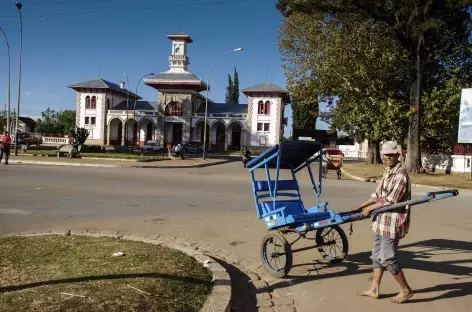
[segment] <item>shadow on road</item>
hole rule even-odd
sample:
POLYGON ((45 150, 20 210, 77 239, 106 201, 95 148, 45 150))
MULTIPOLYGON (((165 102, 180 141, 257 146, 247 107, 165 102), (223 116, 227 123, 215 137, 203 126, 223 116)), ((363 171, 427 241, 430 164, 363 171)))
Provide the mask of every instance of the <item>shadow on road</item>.
POLYGON ((231 299, 232 303, 231 307, 231 311, 257 311, 256 295, 256 290, 255 286, 251 283, 251 279, 244 273, 237 268, 232 265, 227 263, 220 259, 213 257, 211 258, 224 267, 230 275, 231 279, 232 289, 231 299))
MULTIPOLYGON (((404 268, 456 276, 454 280, 467 279, 472 278, 472 242, 441 239, 432 239, 399 246, 398 258, 401 264, 404 268), (453 260, 440 261, 434 260, 429 261, 427 260, 441 255, 455 255, 461 259, 453 260), (410 251, 409 248, 422 249, 419 251, 410 251)), ((277 283, 270 286, 271 289, 279 289, 311 281, 369 273, 372 271, 371 266, 370 252, 356 253, 358 254, 349 255, 346 261, 338 265, 330 265, 317 261, 310 263, 305 263, 294 265, 293 268, 306 268, 306 274, 292 275, 277 283), (344 270, 326 272, 328 268, 337 268, 344 268, 344 270), (366 268, 360 266, 369 266, 366 268)), ((422 289, 415 289, 415 293, 445 292, 435 297, 427 298, 412 299, 408 302, 412 303, 419 302, 428 302, 442 299, 462 297, 472 294, 472 282, 442 284, 422 289)), ((395 294, 388 294, 384 297, 397 295, 395 294)))

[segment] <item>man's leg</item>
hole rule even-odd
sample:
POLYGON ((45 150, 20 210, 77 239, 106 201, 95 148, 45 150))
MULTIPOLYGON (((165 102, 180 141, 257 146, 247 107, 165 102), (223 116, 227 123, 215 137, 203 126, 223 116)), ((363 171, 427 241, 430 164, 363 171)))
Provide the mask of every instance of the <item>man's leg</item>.
POLYGON ((4 149, 3 147, 0 147, 0 164, 2 160, 3 159, 4 149))
POLYGON ((396 254, 399 241, 391 239, 385 237, 381 237, 381 246, 382 244, 381 253, 382 263, 385 268, 389 271, 400 286, 400 293, 396 296, 390 299, 391 302, 396 303, 402 303, 409 299, 409 298, 413 296, 413 292, 406 280, 403 272, 396 258, 396 254))
POLYGON ((9 164, 8 163, 10 152, 10 147, 6 148, 5 149, 5 164, 9 164))
POLYGON ((362 296, 367 296, 376 299, 380 298, 379 291, 380 285, 384 270, 384 269, 380 263, 380 256, 381 244, 379 235, 374 233, 373 236, 373 245, 371 258, 373 262, 373 279, 372 284, 370 289, 358 294, 362 296))

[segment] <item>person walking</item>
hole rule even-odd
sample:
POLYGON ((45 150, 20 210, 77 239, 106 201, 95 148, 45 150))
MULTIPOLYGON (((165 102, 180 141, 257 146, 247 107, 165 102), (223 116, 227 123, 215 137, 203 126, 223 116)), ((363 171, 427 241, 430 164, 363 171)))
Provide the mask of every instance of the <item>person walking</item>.
MULTIPOLYGON (((373 281, 370 289, 358 294, 376 299, 380 297, 380 284, 384 270, 388 270, 400 286, 400 290, 399 294, 389 300, 394 303, 403 303, 413 296, 413 292, 407 282, 402 269, 398 261, 396 256, 399 240, 405 237, 408 232, 410 224, 410 207, 406 206, 400 209, 382 212, 375 215, 370 226, 373 232, 373 245, 371 258, 373 262, 373 281)), ((381 151, 382 160, 386 167, 382 178, 374 194, 372 194, 370 199, 352 209, 354 211, 362 211, 363 216, 367 217, 377 209, 411 199, 411 185, 409 177, 405 169, 399 159, 400 155, 397 143, 391 141, 383 143, 381 151)))
POLYGON ((0 142, 1 140, 0 147, 0 164, 2 160, 4 155, 5 155, 5 165, 8 165, 8 162, 10 154, 11 139, 9 134, 8 131, 5 131, 3 136, 1 137, 0 142))

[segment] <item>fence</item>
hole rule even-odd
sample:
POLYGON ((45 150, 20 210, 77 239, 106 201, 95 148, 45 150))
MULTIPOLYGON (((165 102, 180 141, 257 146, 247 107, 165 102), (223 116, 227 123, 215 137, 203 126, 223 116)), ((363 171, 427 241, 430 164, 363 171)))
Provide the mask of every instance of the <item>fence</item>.
POLYGON ((454 145, 454 150, 453 155, 472 155, 472 145, 471 145, 458 144, 454 145))
POLYGON ((341 150, 346 158, 355 158, 360 159, 367 158, 367 152, 355 151, 345 150, 341 150))
POLYGON ((48 145, 58 145, 69 144, 69 138, 67 137, 43 137, 42 140, 43 144, 48 145))

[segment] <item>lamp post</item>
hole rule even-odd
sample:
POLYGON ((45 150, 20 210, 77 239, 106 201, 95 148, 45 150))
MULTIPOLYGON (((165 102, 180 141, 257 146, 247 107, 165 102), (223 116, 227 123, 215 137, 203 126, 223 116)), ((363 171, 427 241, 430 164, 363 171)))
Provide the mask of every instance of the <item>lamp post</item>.
POLYGON ((238 52, 243 51, 243 48, 237 48, 230 51, 225 52, 221 54, 215 59, 211 65, 208 73, 207 82, 206 100, 205 107, 204 128, 203 156, 203 160, 207 159, 206 158, 206 140, 207 134, 206 136, 207 126, 207 122, 208 104, 209 84, 211 70, 216 61, 221 57, 229 53, 234 52, 238 52))
POLYGON ((10 97, 11 85, 10 81, 11 75, 11 66, 10 49, 9 42, 5 33, 1 27, 0 26, 0 31, 1 31, 6 41, 8 54, 8 94, 7 113, 7 130, 10 134, 11 129, 10 128, 10 116, 11 118, 10 111, 10 97))
POLYGON ((127 73, 124 73, 125 77, 126 76, 128 88, 127 86, 127 97, 126 114, 126 118, 124 127, 125 129, 125 145, 128 146, 128 129, 127 125, 128 119, 129 101, 129 79, 127 73))
POLYGON ((134 102, 133 113, 135 119, 135 110, 136 108, 138 87, 142 79, 143 79, 148 76, 155 75, 154 73, 151 73, 147 74, 141 77, 138 82, 136 86, 135 98, 134 102))
POLYGON ((20 47, 19 68, 18 88, 17 105, 16 119, 15 140, 15 156, 18 156, 18 126, 19 124, 20 106, 21 82, 22 57, 23 40, 22 23, 22 15, 21 10, 22 6, 21 2, 16 2, 15 4, 18 9, 19 13, 20 23, 20 47))

